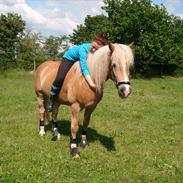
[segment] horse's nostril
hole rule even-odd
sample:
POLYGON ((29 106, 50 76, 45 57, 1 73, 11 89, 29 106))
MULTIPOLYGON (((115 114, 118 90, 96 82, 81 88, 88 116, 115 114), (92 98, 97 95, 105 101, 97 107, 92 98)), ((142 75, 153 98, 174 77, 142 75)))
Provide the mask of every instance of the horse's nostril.
POLYGON ((122 86, 120 90, 123 94, 124 93, 126 89, 123 85, 123 88, 122 86))
POLYGON ((131 92, 131 87, 125 86, 121 86, 121 89, 120 87, 119 92, 120 96, 125 97, 129 96, 131 92))

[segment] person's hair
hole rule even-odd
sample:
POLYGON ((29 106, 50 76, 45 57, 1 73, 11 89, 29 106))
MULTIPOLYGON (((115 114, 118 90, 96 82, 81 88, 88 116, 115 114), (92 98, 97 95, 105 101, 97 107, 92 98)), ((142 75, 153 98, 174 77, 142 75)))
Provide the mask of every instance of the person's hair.
POLYGON ((108 43, 107 37, 104 35, 96 35, 93 40, 94 41, 102 45, 107 45, 108 43))

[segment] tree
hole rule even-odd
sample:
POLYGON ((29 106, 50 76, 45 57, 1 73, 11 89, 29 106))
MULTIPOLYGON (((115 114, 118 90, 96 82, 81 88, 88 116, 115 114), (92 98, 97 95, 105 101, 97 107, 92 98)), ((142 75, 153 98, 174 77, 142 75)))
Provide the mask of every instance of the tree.
POLYGON ((162 65, 166 67, 169 64, 173 63, 178 66, 182 55, 180 47, 181 43, 183 39, 183 25, 181 19, 172 15, 170 16, 163 5, 158 6, 153 4, 150 0, 115 0, 104 0, 105 5, 103 8, 108 14, 109 19, 112 24, 112 39, 114 42, 127 43, 134 41, 136 46, 135 53, 136 57, 138 60, 138 69, 144 72, 149 73, 151 65, 155 64, 160 65, 161 74, 162 72, 163 74, 162 65))
POLYGON ((89 15, 85 18, 84 25, 79 25, 78 24, 77 29, 75 29, 73 33, 70 37, 70 41, 75 44, 80 44, 86 42, 90 42, 93 38, 95 35, 102 34, 109 34, 110 30, 110 23, 105 15, 97 15, 92 17, 92 16, 89 15))
POLYGON ((63 36, 57 37, 51 36, 45 39, 43 39, 40 33, 34 33, 27 29, 21 39, 18 45, 17 46, 17 64, 19 68, 30 71, 35 70, 36 67, 41 63, 47 60, 60 60, 64 51, 69 48, 69 40, 67 36, 63 36))
POLYGON ((49 59, 56 60, 61 59, 62 56, 64 51, 67 49, 68 49, 69 45, 69 40, 67 36, 61 36, 57 37, 53 36, 48 36, 50 37, 46 38, 43 48, 47 59, 49 59))
POLYGON ((1 61, 0 65, 2 70, 6 71, 8 69, 8 65, 14 65, 12 64, 16 62, 16 45, 19 41, 22 35, 25 25, 25 21, 22 20, 21 16, 11 13, 6 14, 8 15, 1 14, 0 17, 0 49, 4 51, 1 54, 1 61))
POLYGON ((17 63, 19 68, 26 70, 35 70, 36 66, 37 65, 38 65, 44 61, 46 60, 46 56, 44 55, 43 48, 43 41, 40 33, 32 33, 30 29, 29 31, 28 28, 24 33, 24 35, 19 42, 19 43, 17 46, 17 63))

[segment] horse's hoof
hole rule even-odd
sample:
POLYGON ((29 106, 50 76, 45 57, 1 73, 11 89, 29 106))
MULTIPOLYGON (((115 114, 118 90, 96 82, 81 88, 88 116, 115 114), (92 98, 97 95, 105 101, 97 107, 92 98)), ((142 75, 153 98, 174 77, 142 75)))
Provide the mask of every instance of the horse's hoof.
POLYGON ((54 130, 53 133, 52 141, 60 140, 61 134, 57 131, 59 130, 54 130))
POLYGON ((61 136, 61 134, 59 132, 57 135, 57 140, 60 140, 61 136))
POLYGON ((40 137, 44 137, 45 136, 45 132, 39 132, 40 137))
POLYGON ((78 154, 77 154, 71 158, 75 159, 80 159, 80 155, 78 154))
POLYGON ((80 145, 80 147, 85 148, 89 147, 89 144, 87 140, 81 140, 80 145))
POLYGON ((57 140, 57 136, 53 136, 51 140, 54 141, 56 141, 57 140))
POLYGON ((81 158, 80 157, 80 153, 77 147, 73 148, 71 148, 70 151, 72 158, 77 159, 81 158))
POLYGON ((86 135, 82 135, 81 138, 80 147, 85 148, 89 146, 89 144, 87 140, 87 136, 86 135))
POLYGON ((61 136, 59 132, 58 134, 53 136, 51 140, 53 141, 60 140, 61 136))

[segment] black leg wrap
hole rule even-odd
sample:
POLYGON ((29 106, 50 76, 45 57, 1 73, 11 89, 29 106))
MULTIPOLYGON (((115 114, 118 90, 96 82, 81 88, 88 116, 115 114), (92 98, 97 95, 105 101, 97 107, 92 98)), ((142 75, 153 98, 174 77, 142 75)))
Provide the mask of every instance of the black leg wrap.
POLYGON ((85 148, 89 146, 89 144, 87 140, 87 132, 83 130, 82 133, 81 138, 80 147, 85 148))
POLYGON ((83 128, 82 130, 82 135, 87 135, 87 130, 86 132, 83 128))
POLYGON ((70 144, 77 144, 77 143, 76 139, 74 139, 70 138, 70 144))
POLYGON ((40 120, 40 122, 39 126, 40 124, 39 129, 39 133, 42 138, 45 134, 45 125, 43 120, 40 120))
POLYGON ((40 126, 44 126, 44 121, 40 120, 40 126))

